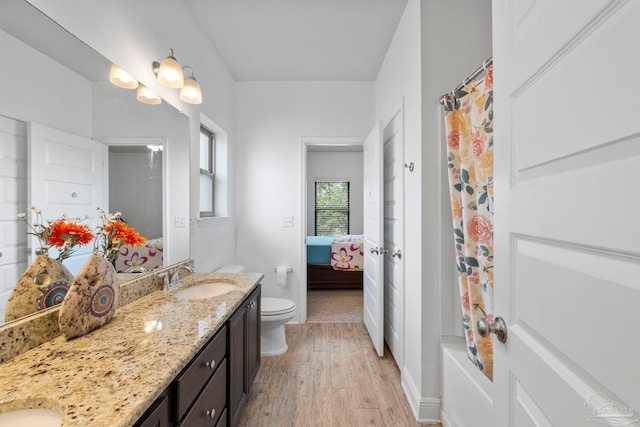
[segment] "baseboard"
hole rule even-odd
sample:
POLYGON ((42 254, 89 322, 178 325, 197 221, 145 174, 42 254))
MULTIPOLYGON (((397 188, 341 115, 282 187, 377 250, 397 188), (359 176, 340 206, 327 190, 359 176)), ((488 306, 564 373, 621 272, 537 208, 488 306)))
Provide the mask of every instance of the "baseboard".
POLYGON ((441 403, 440 398, 424 397, 421 396, 415 383, 403 368, 401 376, 401 385, 404 391, 412 411, 418 423, 440 423, 441 403))

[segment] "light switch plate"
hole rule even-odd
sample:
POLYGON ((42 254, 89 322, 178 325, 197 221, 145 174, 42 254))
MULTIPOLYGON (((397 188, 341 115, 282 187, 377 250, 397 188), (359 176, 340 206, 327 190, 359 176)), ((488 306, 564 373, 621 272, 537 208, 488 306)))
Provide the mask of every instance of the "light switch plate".
POLYGON ((283 216, 282 219, 282 227, 293 227, 294 224, 294 220, 293 216, 283 216))
POLYGON ((175 217, 174 224, 176 228, 185 228, 186 226, 186 218, 184 217, 175 217))

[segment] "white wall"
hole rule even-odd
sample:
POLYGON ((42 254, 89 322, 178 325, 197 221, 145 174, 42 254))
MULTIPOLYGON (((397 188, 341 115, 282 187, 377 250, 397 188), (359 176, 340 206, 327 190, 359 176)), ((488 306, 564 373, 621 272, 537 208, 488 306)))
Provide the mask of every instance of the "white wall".
MULTIPOLYGON (((442 120, 442 108, 439 102, 440 96, 449 91, 480 66, 492 53, 491 20, 491 0, 479 0, 471 2, 465 0, 451 0, 446 2, 431 1, 421 3, 422 33, 422 143, 423 149, 421 162, 424 166, 422 179, 423 271, 422 320, 427 329, 423 335, 423 360, 422 383, 427 396, 440 394, 437 380, 442 374, 441 355, 437 345, 441 336, 460 331, 461 320, 455 268, 454 248, 447 173, 444 130, 441 126, 442 120)), ((453 394, 461 393, 463 388, 471 385, 458 382, 456 377, 443 377, 443 381, 453 394)), ((471 364, 467 359, 460 362, 471 364)))
POLYGON ((74 134, 87 137, 91 137, 91 83, 82 77, 6 33, 0 30, 0 50, 6 61, 0 72, 0 115, 23 121, 33 121, 74 134))
POLYGON ((238 175, 236 200, 237 218, 237 260, 247 266, 249 271, 264 272, 263 295, 287 297, 299 305, 302 294, 300 279, 307 273, 298 271, 301 258, 301 237, 307 226, 300 221, 303 200, 301 196, 305 179, 301 174, 300 163, 303 137, 365 137, 374 125, 374 91, 372 82, 237 82, 237 104, 238 154, 236 169, 244 172, 238 175), (276 287, 274 268, 279 265, 294 266, 294 272, 289 275, 286 288, 276 287), (294 227, 281 227, 281 216, 294 216, 294 227))
MULTIPOLYGON (((199 120, 201 112, 226 130, 229 137, 229 155, 232 165, 235 152, 234 106, 235 102, 233 78, 212 45, 196 25, 183 3, 169 0, 143 1, 114 0, 107 2, 96 0, 81 1, 73 0, 61 0, 54 2, 46 0, 28 0, 61 25, 111 61, 126 70, 135 78, 149 87, 185 114, 189 119, 190 146, 164 154, 170 156, 175 166, 168 171, 170 185, 168 203, 168 215, 173 238, 170 244, 178 251, 190 254, 198 267, 201 256, 211 257, 208 245, 220 245, 228 253, 235 253, 235 241, 228 237, 233 235, 233 221, 221 221, 220 227, 206 227, 198 230, 199 236, 198 245, 192 245, 190 224, 198 221, 198 164, 199 120), (151 64, 167 56, 171 47, 181 64, 191 66, 203 90, 203 103, 196 106, 179 101, 179 91, 158 85, 153 75, 151 64), (174 218, 187 218, 187 228, 175 227, 174 218), (189 170, 190 175, 183 178, 179 171, 189 170)), ((232 180, 229 185, 229 205, 233 206, 234 184, 232 180)), ((233 169, 228 173, 233 177, 233 169)))
POLYGON ((363 234, 363 157, 362 152, 317 152, 309 151, 307 157, 307 235, 314 235, 315 216, 314 211, 314 188, 315 181, 323 181, 342 180, 350 182, 349 190, 350 194, 350 234, 363 234))
POLYGON ((116 191, 109 191, 109 212, 122 212, 123 219, 139 233, 147 239, 154 239, 163 237, 162 198, 162 151, 153 153, 146 149, 146 152, 125 153, 119 152, 109 152, 109 188, 116 191))
POLYGON ((471 2, 460 0, 441 2, 409 0, 376 81, 376 118, 388 122, 404 99, 405 123, 405 163, 414 162, 416 167, 413 173, 405 172, 405 301, 405 360, 401 367, 402 382, 410 404, 419 420, 426 421, 440 419, 440 380, 441 372, 440 339, 443 329, 450 331, 455 329, 451 324, 455 285, 454 270, 448 266, 453 264, 453 244, 448 242, 451 238, 446 177, 446 164, 442 149, 439 96, 452 88, 491 55, 491 8, 489 0, 471 2), (441 310, 443 302, 448 305, 441 310))
POLYGON ((404 349, 405 361, 399 363, 403 387, 415 415, 421 419, 436 420, 439 416, 439 393, 428 391, 422 380, 424 351, 423 344, 424 329, 430 326, 419 320, 423 317, 422 301, 423 297, 422 238, 423 229, 422 214, 422 184, 423 166, 421 161, 422 141, 421 110, 421 43, 420 0, 409 0, 377 78, 375 86, 376 94, 376 120, 382 120, 385 125, 391 120, 404 101, 404 156, 403 162, 414 162, 415 168, 412 173, 405 169, 405 247, 403 251, 405 266, 405 305, 404 322, 405 328, 404 349))

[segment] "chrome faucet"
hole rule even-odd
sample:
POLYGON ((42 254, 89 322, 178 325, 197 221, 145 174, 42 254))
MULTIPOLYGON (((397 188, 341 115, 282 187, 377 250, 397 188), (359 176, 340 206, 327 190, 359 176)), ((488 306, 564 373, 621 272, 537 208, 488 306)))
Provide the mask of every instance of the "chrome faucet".
POLYGON ((184 270, 190 273, 194 273, 194 269, 187 265, 180 265, 174 270, 170 276, 165 276, 165 286, 166 290, 171 290, 175 288, 179 285, 181 277, 180 273, 184 270))

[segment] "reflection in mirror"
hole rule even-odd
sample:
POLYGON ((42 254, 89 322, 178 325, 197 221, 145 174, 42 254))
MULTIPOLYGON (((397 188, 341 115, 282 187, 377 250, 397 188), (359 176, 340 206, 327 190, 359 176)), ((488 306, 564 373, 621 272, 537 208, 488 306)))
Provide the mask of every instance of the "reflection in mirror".
MULTIPOLYGON (((121 192, 138 201, 137 205, 110 206, 106 196, 102 207, 109 212, 120 211, 143 236, 150 238, 157 247, 162 247, 167 261, 166 245, 170 230, 165 219, 167 210, 166 179, 171 148, 176 152, 188 146, 189 132, 188 118, 166 103, 151 106, 136 101, 135 91, 119 88, 107 82, 112 63, 23 0, 3 0, 0 4, 0 49, 12 65, 0 69, 0 179, 5 191, 0 194, 0 307, 0 325, 4 316, 4 308, 9 294, 29 264, 27 255, 29 248, 26 225, 17 218, 18 213, 25 212, 32 201, 28 196, 30 183, 27 173, 28 123, 33 122, 107 144, 134 145, 149 141, 164 147, 162 155, 153 157, 153 174, 161 177, 150 188, 140 188, 140 176, 129 179, 127 183, 108 184, 105 176, 103 191, 121 192), (151 211, 140 211, 152 205, 151 211)), ((172 172, 173 177, 189 174, 187 168, 172 172)), ((188 258, 188 253, 174 255, 173 260, 188 258)), ((86 213, 95 218, 95 205, 86 213)))
POLYGON ((162 179, 163 163, 163 144, 150 144, 146 145, 109 145, 109 207, 114 212, 122 212, 124 221, 134 228, 139 233, 148 240, 143 247, 121 246, 119 255, 114 264, 118 273, 136 272, 141 274, 163 266, 163 220, 162 209, 163 183, 162 179))

